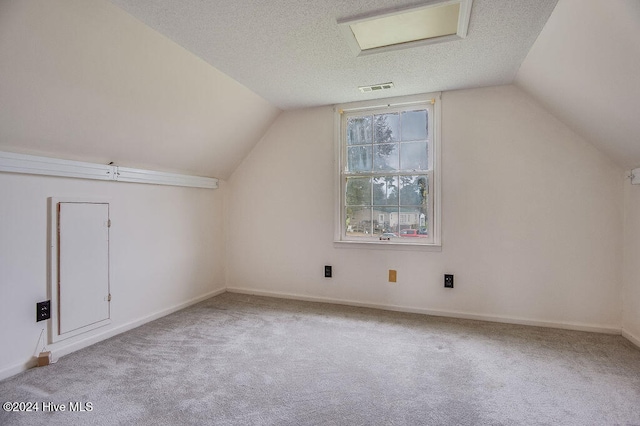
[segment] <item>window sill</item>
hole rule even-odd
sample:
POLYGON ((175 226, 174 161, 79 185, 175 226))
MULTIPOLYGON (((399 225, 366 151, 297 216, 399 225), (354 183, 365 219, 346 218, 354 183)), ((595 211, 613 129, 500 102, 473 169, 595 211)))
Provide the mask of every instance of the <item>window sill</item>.
POLYGON ((399 243, 388 241, 334 241, 334 248, 354 248, 363 249, 386 250, 399 250, 422 251, 442 252, 442 248, 441 244, 426 244, 404 243, 399 243))

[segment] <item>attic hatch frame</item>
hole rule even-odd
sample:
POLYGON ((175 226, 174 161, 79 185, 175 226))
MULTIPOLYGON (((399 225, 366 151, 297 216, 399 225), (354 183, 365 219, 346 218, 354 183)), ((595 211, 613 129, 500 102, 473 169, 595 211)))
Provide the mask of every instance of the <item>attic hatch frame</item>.
POLYGON ((214 189, 218 188, 218 179, 212 178, 122 167, 111 164, 107 165, 23 154, 4 152, 0 151, 0 172, 16 173, 97 180, 164 185, 214 189))
POLYGON ((338 27, 347 41, 347 42, 356 57, 398 50, 463 39, 466 37, 470 18, 473 0, 431 0, 426 3, 419 6, 400 8, 354 16, 337 20, 338 27), (438 7, 459 4, 459 13, 458 17, 457 30, 455 34, 446 35, 404 42, 366 49, 361 48, 351 27, 352 24, 356 24, 378 19, 390 17, 410 12, 416 12, 438 7))

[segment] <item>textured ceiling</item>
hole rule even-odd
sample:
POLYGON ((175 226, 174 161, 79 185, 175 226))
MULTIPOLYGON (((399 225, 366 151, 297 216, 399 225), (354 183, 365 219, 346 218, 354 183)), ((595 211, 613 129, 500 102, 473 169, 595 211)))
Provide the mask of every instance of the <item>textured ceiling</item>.
POLYGON ((189 0, 109 0, 135 17, 187 49, 280 108, 287 109, 418 93, 512 83, 521 63, 554 9, 557 0, 474 0, 467 39, 355 58, 338 27, 336 20, 423 3, 410 0, 326 0, 322 1, 274 0, 259 2, 251 0, 217 1, 189 0), (360 94, 357 86, 393 81, 396 88, 382 93, 360 94))

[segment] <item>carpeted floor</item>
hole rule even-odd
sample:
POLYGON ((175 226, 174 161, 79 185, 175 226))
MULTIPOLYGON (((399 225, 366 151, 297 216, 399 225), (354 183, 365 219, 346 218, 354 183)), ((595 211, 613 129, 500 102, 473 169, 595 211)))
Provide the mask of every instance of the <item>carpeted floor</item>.
POLYGON ((62 358, 56 364, 28 371, 0 383, 0 401, 38 402, 39 412, 14 413, 0 412, 1 425, 390 425, 640 425, 640 350, 619 336, 461 320, 226 293, 62 358), (65 405, 66 412, 42 412, 42 402, 65 405), (69 412, 69 402, 91 403, 91 411, 69 412))

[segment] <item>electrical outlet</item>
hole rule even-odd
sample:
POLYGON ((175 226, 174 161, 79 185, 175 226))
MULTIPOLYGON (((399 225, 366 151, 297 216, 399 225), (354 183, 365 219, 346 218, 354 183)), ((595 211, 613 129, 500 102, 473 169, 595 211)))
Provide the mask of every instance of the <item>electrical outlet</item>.
POLYGON ((454 275, 452 274, 445 274, 444 277, 444 287, 447 288, 454 288, 454 275))
POLYGON ((325 265, 324 268, 324 276, 327 278, 331 278, 332 276, 332 266, 328 265, 325 265))
POLYGON ((397 271, 395 270, 389 270, 389 282, 393 282, 393 283, 397 282, 397 271))
POLYGON ((48 300, 46 301, 37 303, 36 306, 36 322, 37 322, 50 319, 50 301, 48 300))

